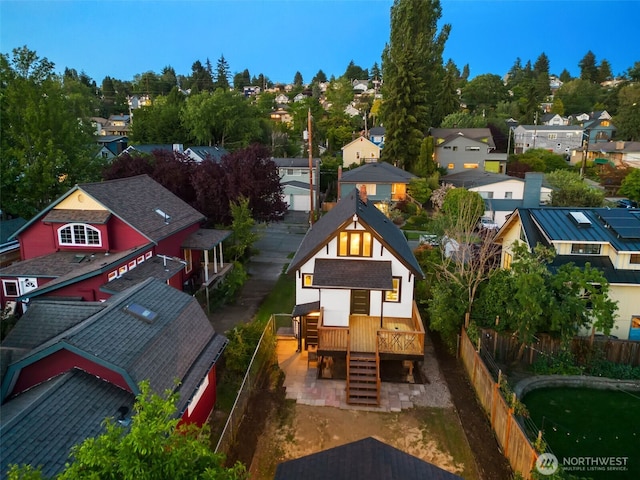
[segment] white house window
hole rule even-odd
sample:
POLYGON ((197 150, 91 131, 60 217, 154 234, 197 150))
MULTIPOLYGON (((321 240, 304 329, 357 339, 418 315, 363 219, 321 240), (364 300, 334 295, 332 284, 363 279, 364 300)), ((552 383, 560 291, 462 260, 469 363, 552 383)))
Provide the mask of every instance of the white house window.
POLYGON ((601 244, 572 244, 571 253, 573 254, 596 255, 600 254, 601 250, 601 244))
POLYGON ((18 287, 18 282, 15 280, 4 280, 2 281, 3 285, 4 296, 9 297, 17 297, 19 292, 18 287))
POLYGON ((480 151, 480 147, 478 146, 466 146, 465 149, 465 151, 480 151))
POLYGON ((487 191, 480 191, 478 192, 482 199, 493 199, 493 192, 487 191))
POLYGON ((548 135, 548 139, 551 140, 557 139, 557 133, 549 133, 548 135))
POLYGON ((507 199, 512 199, 513 197, 513 192, 505 192, 504 198, 507 199))
POLYGON ((478 163, 464 163, 463 166, 466 169, 476 169, 479 167, 478 163))
POLYGON ((91 226, 83 224, 68 224, 58 228, 58 239, 60 245, 87 246, 101 246, 101 232, 97 229, 91 226))
POLYGON ((384 300, 386 302, 393 302, 397 303, 400 302, 400 289, 401 281, 400 277, 393 277, 392 280, 393 290, 389 291, 385 291, 385 295, 384 300))

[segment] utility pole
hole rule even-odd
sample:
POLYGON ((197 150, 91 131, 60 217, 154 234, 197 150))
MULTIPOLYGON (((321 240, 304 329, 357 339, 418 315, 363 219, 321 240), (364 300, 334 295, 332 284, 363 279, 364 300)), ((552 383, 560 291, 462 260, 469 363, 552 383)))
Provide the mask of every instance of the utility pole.
POLYGON ((314 201, 313 174, 313 160, 312 137, 312 133, 311 112, 309 107, 308 112, 308 124, 307 128, 308 132, 308 144, 309 166, 309 181, 310 203, 310 217, 309 222, 312 226, 314 222, 314 201))
POLYGON ((580 174, 581 178, 585 178, 586 168, 586 164, 590 134, 590 130, 585 130, 583 133, 583 147, 582 164, 580 170, 580 174))

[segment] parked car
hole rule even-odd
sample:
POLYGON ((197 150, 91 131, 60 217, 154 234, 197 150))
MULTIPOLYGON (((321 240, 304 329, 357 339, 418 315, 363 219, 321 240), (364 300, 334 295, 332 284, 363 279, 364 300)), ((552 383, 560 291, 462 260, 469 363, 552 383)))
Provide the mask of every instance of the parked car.
POLYGON ((616 202, 617 207, 624 208, 638 208, 638 203, 629 199, 621 199, 616 202))
POLYGON ((498 224, 492 219, 488 217, 481 217, 478 223, 478 228, 483 229, 494 230, 498 230, 499 228, 498 224))

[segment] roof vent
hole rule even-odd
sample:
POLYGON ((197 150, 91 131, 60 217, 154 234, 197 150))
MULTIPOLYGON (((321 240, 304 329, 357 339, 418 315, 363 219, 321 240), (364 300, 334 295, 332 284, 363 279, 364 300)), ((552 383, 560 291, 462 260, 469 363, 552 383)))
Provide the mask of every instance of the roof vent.
POLYGON ((570 211, 569 215, 573 222, 579 227, 589 227, 591 226, 591 222, 587 216, 582 212, 574 211, 570 211))
POLYGON ((136 303, 132 303, 124 307, 124 311, 134 317, 147 323, 152 323, 157 317, 157 313, 148 309, 141 305, 136 303))
POLYGON ((161 216, 164 220, 165 224, 168 224, 171 217, 166 213, 160 209, 158 208, 154 210, 156 211, 154 212, 161 216))

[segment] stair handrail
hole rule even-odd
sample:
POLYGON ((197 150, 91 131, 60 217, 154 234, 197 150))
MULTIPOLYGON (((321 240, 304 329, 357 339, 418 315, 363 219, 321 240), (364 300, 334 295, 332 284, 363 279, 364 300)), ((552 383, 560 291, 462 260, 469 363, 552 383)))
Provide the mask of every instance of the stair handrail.
POLYGON ((346 398, 348 403, 350 391, 350 352, 351 354, 350 345, 350 328, 347 331, 347 346, 346 357, 346 398))
POLYGON ((377 402, 378 407, 380 404, 380 392, 381 388, 380 367, 379 342, 377 341, 376 341, 376 350, 375 354, 376 368, 376 384, 377 402))

